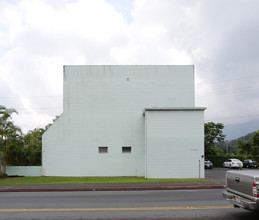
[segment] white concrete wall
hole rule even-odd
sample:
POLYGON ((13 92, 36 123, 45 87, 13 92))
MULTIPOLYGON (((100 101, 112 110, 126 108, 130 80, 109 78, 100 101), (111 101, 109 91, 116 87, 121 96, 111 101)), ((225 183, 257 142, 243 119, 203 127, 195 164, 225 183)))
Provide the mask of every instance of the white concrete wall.
POLYGON ((6 171, 6 173, 10 176, 42 176, 42 166, 7 166, 6 171))
POLYGON ((204 178, 204 109, 194 109, 186 110, 182 110, 162 111, 145 111, 146 125, 146 178, 204 178))
POLYGON ((144 108, 157 106, 162 107, 170 106, 175 107, 194 107, 194 73, 193 66, 64 66, 64 110, 61 116, 48 130, 43 137, 43 175, 52 176, 145 176, 145 126, 143 112, 144 108), (98 146, 108 146, 108 154, 98 154, 98 146), (121 150, 122 146, 132 146, 132 153, 127 154, 123 154, 121 150))

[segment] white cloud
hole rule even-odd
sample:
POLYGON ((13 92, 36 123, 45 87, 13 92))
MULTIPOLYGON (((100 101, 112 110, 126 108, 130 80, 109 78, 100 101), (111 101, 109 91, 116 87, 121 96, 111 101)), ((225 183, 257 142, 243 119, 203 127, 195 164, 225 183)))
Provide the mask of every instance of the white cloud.
POLYGON ((62 87, 63 83, 62 66, 72 64, 194 64, 196 68, 196 106, 207 106, 206 119, 226 123, 237 123, 259 117, 253 109, 259 109, 257 96, 259 84, 258 70, 259 66, 258 58, 259 44, 257 43, 259 35, 259 4, 257 0, 231 0, 227 1, 219 0, 215 1, 201 0, 137 0, 133 2, 128 1, 106 0, 40 0, 30 1, 24 0, 14 1, 2 0, 0 10, 0 80, 1 104, 22 110, 16 120, 22 126, 27 126, 30 118, 30 129, 49 121, 62 111, 56 108, 62 106, 62 87))
MULTIPOLYGON (((1 10, 0 19, 0 45, 1 49, 0 60, 0 75, 13 93, 12 95, 7 93, 1 89, 2 96, 7 100, 13 96, 17 97, 1 104, 13 105, 21 113, 15 117, 17 122, 26 129, 28 118, 30 118, 30 129, 33 125, 42 124, 50 120, 50 111, 42 109, 46 107, 50 109, 62 106, 63 70, 62 66, 66 64, 94 64, 110 62, 110 47, 124 41, 127 25, 121 14, 117 13, 114 8, 103 0, 67 2, 61 1, 54 5, 48 1, 28 1, 24 0, 11 3, 7 1, 4 2, 4 6, 1 10), (52 102, 52 98, 46 99, 46 97, 59 96, 59 101, 52 102), (32 97, 39 97, 40 101, 32 97)), ((52 114, 52 118, 56 117, 52 114)))

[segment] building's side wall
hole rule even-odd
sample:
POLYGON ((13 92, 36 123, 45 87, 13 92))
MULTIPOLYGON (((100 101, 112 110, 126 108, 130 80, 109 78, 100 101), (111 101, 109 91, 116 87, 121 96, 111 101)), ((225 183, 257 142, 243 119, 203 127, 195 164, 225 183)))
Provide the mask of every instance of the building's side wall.
POLYGON ((146 178, 204 178, 204 111, 148 111, 145 113, 146 123, 146 150, 147 154, 146 161, 146 178))
POLYGON ((52 176, 145 176, 145 129, 143 111, 145 107, 163 106, 186 107, 194 107, 194 79, 193 66, 64 66, 64 111, 62 115, 49 129, 43 136, 43 175, 52 176), (102 154, 98 153, 98 146, 108 146, 108 153, 102 154), (122 146, 132 146, 132 153, 122 153, 122 146))

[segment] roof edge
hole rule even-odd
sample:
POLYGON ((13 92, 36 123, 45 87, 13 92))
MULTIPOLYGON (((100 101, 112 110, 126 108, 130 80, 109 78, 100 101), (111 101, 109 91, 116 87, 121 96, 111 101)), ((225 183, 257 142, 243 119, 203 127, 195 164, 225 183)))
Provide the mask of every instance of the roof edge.
POLYGON ((143 115, 145 115, 145 112, 148 111, 204 111, 208 108, 204 107, 153 107, 151 108, 144 108, 143 115))

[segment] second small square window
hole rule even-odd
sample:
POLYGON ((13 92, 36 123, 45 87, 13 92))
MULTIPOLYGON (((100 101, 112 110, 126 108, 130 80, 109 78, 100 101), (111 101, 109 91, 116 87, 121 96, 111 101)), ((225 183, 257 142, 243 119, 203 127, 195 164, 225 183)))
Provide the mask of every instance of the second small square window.
POLYGON ((131 153, 131 147, 127 146, 128 147, 122 147, 122 153, 131 153))

